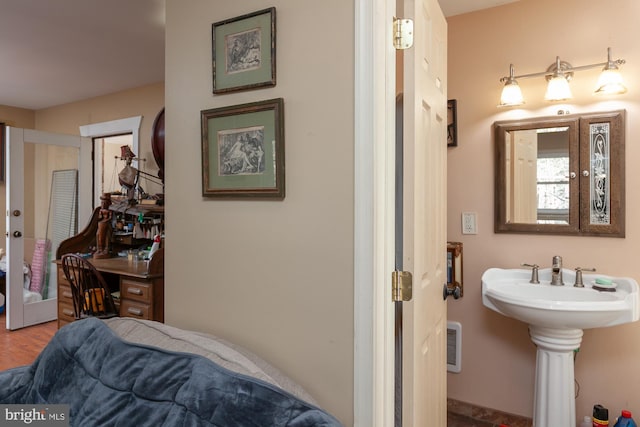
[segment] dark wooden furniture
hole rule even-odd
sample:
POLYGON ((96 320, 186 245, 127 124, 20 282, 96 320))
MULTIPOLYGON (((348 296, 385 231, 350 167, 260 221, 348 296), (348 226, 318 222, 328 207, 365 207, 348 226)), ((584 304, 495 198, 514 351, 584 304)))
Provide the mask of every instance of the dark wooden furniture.
POLYGON ((109 286, 103 276, 90 261, 79 255, 71 253, 62 255, 61 265, 65 278, 71 289, 75 319, 81 319, 87 317, 109 318, 118 316, 119 314, 110 291, 109 286))
POLYGON ((152 152, 155 160, 159 168, 158 175, 164 186, 164 163, 165 153, 164 155, 165 147, 165 110, 163 107, 162 109, 155 118, 152 129, 152 152))
MULTIPOLYGON (((130 260, 126 257, 115 256, 111 258, 97 259, 89 258, 88 260, 104 277, 110 288, 111 292, 121 297, 115 302, 119 307, 119 316, 124 317, 131 317, 164 322, 164 248, 160 248, 148 261, 142 260, 130 260)), ((61 259, 65 253, 76 253, 87 254, 95 245, 98 220, 100 208, 96 208, 87 226, 78 234, 61 242, 56 254, 56 262, 58 269, 58 328, 74 321, 75 317, 71 288, 62 270, 61 259)), ((141 212, 145 212, 145 206, 139 206, 128 209, 131 215, 136 216, 141 212)), ((114 236, 114 254, 120 249, 126 248, 126 242, 119 242, 114 236)), ((147 209, 152 210, 156 216, 162 207, 152 206, 147 209)))

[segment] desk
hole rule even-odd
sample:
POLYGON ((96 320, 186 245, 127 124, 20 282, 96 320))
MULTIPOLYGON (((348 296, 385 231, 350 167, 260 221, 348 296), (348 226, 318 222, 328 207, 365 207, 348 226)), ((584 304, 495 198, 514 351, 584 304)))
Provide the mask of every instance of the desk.
MULTIPOLYGON (((101 273, 117 280, 120 293, 119 313, 121 317, 133 317, 164 322, 164 249, 160 248, 149 261, 131 261, 126 257, 119 257, 100 259, 88 259, 101 273)), ((71 288, 62 270, 61 261, 56 259, 58 284, 58 328, 68 323, 75 321, 71 288)))

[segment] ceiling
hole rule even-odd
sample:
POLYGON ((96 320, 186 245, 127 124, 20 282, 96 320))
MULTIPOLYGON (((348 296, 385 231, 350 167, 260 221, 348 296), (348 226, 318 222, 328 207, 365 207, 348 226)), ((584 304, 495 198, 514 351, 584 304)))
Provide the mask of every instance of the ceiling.
POLYGON ((475 11, 489 8, 514 2, 520 0, 438 0, 445 17, 449 17, 461 14, 475 11))
MULTIPOLYGON (((112 93, 157 82, 164 81, 164 48, 165 0, 0 0, 0 105, 36 110, 112 93)), ((439 0, 446 17, 512 2, 516 0, 439 0)))
POLYGON ((30 109, 39 109, 103 95, 152 83, 164 81, 164 10, 165 0, 0 0, 0 104, 30 109))

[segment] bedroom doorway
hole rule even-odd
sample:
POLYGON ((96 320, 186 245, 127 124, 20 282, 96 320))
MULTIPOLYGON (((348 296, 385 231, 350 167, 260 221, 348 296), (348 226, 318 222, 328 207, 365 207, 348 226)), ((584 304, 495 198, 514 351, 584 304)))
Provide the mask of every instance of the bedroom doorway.
POLYGON ((75 232, 78 223, 86 223, 91 213, 91 195, 90 140, 76 136, 63 135, 25 129, 8 127, 5 134, 6 138, 7 169, 6 174, 7 235, 6 240, 7 255, 6 260, 6 328, 12 330, 57 319, 57 278, 52 263, 55 258, 56 245, 63 239, 75 232))
POLYGON ((356 80, 356 172, 355 277, 354 415, 358 427, 446 425, 446 304, 441 289, 447 278, 441 275, 446 271, 446 162, 447 27, 437 0, 358 0, 356 4, 356 74, 362 77, 356 80), (403 350, 402 399, 397 416, 394 395, 395 354, 394 341, 394 302, 390 299, 391 278, 394 268, 395 200, 395 112, 396 94, 404 92, 403 140, 410 150, 405 151, 404 192, 403 269, 413 272, 413 299, 403 303, 403 350), (393 34, 393 17, 412 18, 414 22, 414 47, 397 52, 389 41, 393 34))
MULTIPOLYGON (((94 141, 93 178, 93 206, 96 207, 100 205, 100 196, 103 190, 107 190, 110 185, 110 170, 119 166, 112 156, 120 156, 120 150, 119 141, 127 142, 128 144, 123 143, 122 145, 129 145, 135 154, 139 156, 139 134, 142 115, 132 117, 80 126, 79 128, 81 136, 90 138, 94 141), (108 145, 102 143, 101 140, 109 140, 108 145), (103 175, 104 177, 106 187, 103 186, 103 175), (126 138, 126 140, 119 140, 120 137, 126 138), (105 173, 104 164, 108 169, 105 173), (117 153, 112 152, 117 149, 117 153)), ((133 166, 137 167, 138 161, 134 160, 133 166)))
POLYGON ((131 133, 122 135, 99 137, 93 139, 94 145, 94 206, 100 206, 99 196, 106 192, 114 194, 114 193, 122 190, 118 177, 118 173, 122 170, 125 165, 125 161, 121 156, 121 146, 128 146, 133 152, 137 154, 136 150, 133 146, 133 137, 131 133))

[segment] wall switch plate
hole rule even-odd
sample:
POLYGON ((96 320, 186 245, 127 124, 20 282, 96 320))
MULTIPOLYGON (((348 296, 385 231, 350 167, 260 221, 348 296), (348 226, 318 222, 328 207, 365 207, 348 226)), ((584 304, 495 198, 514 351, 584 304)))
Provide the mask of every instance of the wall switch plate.
POLYGON ((462 234, 477 234, 477 212, 462 212, 462 234))

